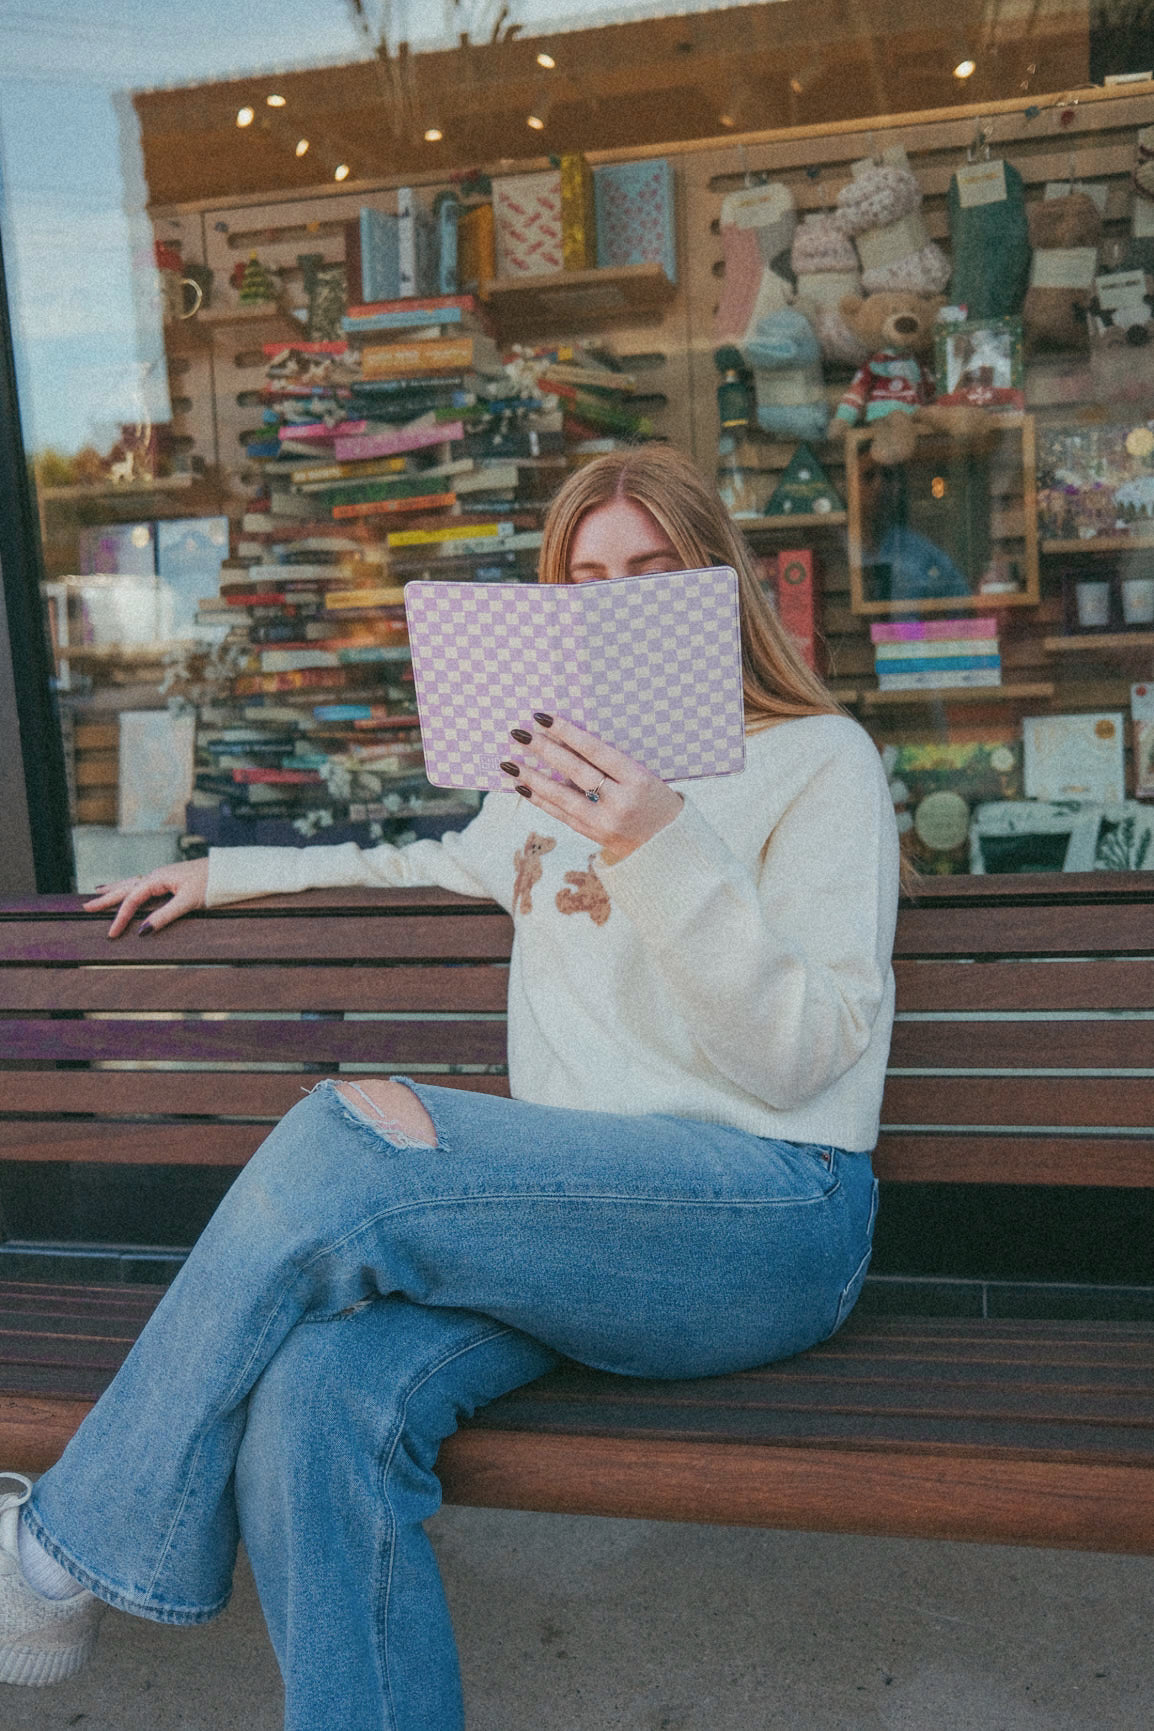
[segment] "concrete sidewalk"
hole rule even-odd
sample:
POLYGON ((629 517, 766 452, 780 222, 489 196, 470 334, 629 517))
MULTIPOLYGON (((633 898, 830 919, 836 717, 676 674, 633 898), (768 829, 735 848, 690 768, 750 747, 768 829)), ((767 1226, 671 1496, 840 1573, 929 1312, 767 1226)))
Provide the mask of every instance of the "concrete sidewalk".
MULTIPOLYGON (((1149 1731, 1154 1721, 1154 1564, 1148 1559, 448 1508, 431 1523, 458 1630, 471 1731, 1149 1731)), ((70 1684, 39 1690, 0 1689, 0 1727, 14 1731, 281 1731, 281 1686, 246 1565, 229 1610, 212 1626, 181 1632, 110 1613, 93 1666, 70 1684)))

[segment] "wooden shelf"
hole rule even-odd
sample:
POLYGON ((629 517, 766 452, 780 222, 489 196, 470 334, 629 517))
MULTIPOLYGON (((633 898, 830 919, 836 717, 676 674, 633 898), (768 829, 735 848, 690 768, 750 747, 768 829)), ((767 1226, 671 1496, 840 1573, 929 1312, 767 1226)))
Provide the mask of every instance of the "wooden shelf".
POLYGON ((142 496, 156 492, 184 490, 191 488, 198 478, 190 473, 156 478, 149 481, 118 483, 112 482, 41 488, 37 488, 37 496, 40 501, 94 498, 112 499, 142 496))
POLYGON ((811 529, 833 527, 843 527, 847 521, 847 512, 842 510, 822 513, 775 514, 771 515, 759 514, 752 516, 734 516, 733 520, 743 533, 783 531, 797 529, 811 529))
POLYGON ((1137 630, 1118 633, 1085 633, 1069 635, 1050 636, 1043 639, 1043 647, 1046 652, 1057 653, 1076 651, 1088 648, 1104 651, 1116 651, 1123 652, 1154 647, 1154 630, 1137 630))
POLYGON ((497 325, 500 337, 534 336, 549 331, 569 332, 621 321, 634 322, 657 316, 677 292, 659 263, 643 264, 492 279, 484 287, 482 298, 497 325))
POLYGON ((961 703, 1006 702, 1051 698, 1056 688, 1051 682, 1036 682, 1011 685, 945 688, 930 690, 866 690, 861 693, 859 700, 866 710, 904 705, 920 705, 933 702, 961 703))
POLYGON ((1129 551, 1154 551, 1154 534, 1118 535, 1098 536, 1086 539, 1042 539, 1039 550, 1045 555, 1064 555, 1110 553, 1129 551))

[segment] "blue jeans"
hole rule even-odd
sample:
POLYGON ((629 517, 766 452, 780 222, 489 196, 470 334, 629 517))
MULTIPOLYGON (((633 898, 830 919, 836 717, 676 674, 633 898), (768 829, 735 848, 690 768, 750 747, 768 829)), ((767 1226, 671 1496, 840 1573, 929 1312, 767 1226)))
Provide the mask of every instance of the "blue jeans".
POLYGON ((112 1605, 161 1622, 192 1625, 215 1617, 227 1603, 239 1536, 243 1537, 285 1684, 287 1731, 459 1731, 463 1718, 455 1645, 435 1559, 422 1524, 440 1505, 435 1456, 461 1416, 551 1369, 563 1355, 615 1373, 684 1379, 745 1369, 798 1352, 833 1333, 854 1303, 868 1264, 877 1189, 867 1154, 766 1140, 743 1131, 662 1114, 634 1117, 541 1106, 399 1079, 414 1091, 433 1119, 436 1146, 400 1145, 323 1083, 285 1115, 235 1181, 113 1382, 23 1511, 32 1531, 74 1576, 112 1605))

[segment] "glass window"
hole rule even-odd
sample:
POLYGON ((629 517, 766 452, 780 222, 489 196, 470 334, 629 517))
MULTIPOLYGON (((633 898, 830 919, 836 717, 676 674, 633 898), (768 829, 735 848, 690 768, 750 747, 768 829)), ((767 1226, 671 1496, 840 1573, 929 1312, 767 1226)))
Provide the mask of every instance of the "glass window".
POLYGON ((0 84, 0 206, 26 449, 30 452, 80 888, 219 843, 404 840, 468 822, 480 796, 425 779, 402 595, 414 576, 533 582, 544 505, 567 471, 601 449, 652 436, 680 444, 717 478, 791 630, 882 748, 909 856, 926 873, 1113 868, 1154 864, 1154 399, 1154 101, 1148 83, 1087 90, 1087 73, 1128 72, 1126 43, 1042 10, 982 35, 896 7, 877 36, 813 7, 620 4, 354 7, 339 0, 188 1, 176 22, 135 0, 52 1, 8 18, 0 84))

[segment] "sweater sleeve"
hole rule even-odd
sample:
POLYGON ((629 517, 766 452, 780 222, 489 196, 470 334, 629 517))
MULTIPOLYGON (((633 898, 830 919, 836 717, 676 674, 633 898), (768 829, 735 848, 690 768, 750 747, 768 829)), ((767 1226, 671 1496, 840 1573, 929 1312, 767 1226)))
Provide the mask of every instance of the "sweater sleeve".
POLYGON ((507 850, 496 839, 504 833, 502 796, 488 795, 476 817, 463 830, 446 832, 440 840, 420 840, 401 845, 385 844, 366 850, 353 843, 331 846, 210 848, 206 906, 213 907, 266 895, 293 893, 310 889, 363 887, 394 888, 436 886, 468 895, 492 898, 511 912, 512 881, 507 850))
POLYGON ((898 891, 898 845, 892 805, 876 751, 864 733, 856 743, 846 729, 838 734, 840 749, 821 762, 772 828, 760 870, 751 872, 707 822, 688 796, 679 816, 624 860, 598 869, 612 900, 637 926, 704 1055, 723 1076, 777 1110, 796 1109, 824 1092, 854 1065, 866 1049, 888 986, 898 891))

